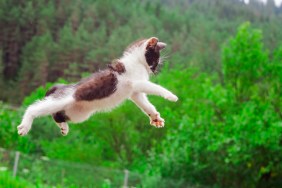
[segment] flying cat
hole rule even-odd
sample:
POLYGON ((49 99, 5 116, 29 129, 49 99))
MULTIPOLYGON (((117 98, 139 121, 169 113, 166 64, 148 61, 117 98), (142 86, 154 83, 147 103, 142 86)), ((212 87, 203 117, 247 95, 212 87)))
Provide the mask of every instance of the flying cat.
POLYGON ((32 123, 35 118, 40 116, 51 115, 61 130, 62 135, 67 135, 69 131, 68 121, 76 123, 82 122, 88 119, 93 113, 104 111, 109 111, 127 99, 132 100, 143 112, 149 116, 150 120, 150 124, 156 127, 164 127, 164 119, 160 117, 160 114, 147 98, 147 94, 160 96, 168 100, 176 102, 178 97, 166 89, 149 81, 149 75, 155 72, 157 67, 160 62, 160 51, 166 47, 166 43, 160 42, 155 36, 148 39, 138 41, 129 46, 124 52, 122 57, 114 61, 104 70, 97 72, 75 84, 65 85, 56 85, 47 91, 45 98, 34 103, 27 108, 23 117, 21 124, 17 127, 19 135, 26 135, 31 128, 32 123))

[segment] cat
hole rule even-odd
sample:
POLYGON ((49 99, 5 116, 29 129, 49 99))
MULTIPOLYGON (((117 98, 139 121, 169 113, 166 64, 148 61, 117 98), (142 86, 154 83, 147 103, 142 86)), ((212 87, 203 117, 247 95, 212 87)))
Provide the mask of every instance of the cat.
POLYGON ((79 123, 85 121, 95 112, 108 111, 117 106, 125 100, 129 99, 135 103, 150 119, 150 124, 156 127, 163 127, 165 120, 161 118, 160 114, 147 98, 147 94, 160 96, 170 101, 177 101, 178 97, 168 90, 160 86, 149 81, 150 74, 154 73, 161 60, 160 55, 160 51, 166 47, 165 43, 161 42, 155 37, 150 37, 152 38, 137 41, 128 47, 124 52, 122 57, 112 62, 106 69, 92 74, 89 78, 83 79, 79 82, 75 84, 64 85, 62 84, 54 86, 46 92, 45 98, 34 103, 27 108, 24 115, 21 123, 18 127, 18 134, 23 136, 27 134, 31 128, 32 123, 35 118, 40 116, 51 115, 61 130, 62 135, 67 135, 69 131, 68 121, 79 123))

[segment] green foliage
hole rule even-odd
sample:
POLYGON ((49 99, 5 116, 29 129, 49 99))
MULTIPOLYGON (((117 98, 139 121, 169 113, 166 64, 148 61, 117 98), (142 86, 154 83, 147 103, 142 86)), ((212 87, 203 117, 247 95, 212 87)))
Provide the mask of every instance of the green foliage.
MULTIPOLYGON (((209 0, 195 1, 185 1, 181 0, 176 3, 170 0, 162 0, 158 3, 147 1, 129 1, 119 0, 114 2, 102 0, 92 1, 83 1, 79 0, 70 2, 66 0, 59 1, 49 0, 14 1, 2 0, 0 4, 0 37, 0 69, 1 73, 0 84, 0 90, 6 90, 0 94, 0 99, 15 104, 20 104, 24 97, 36 88, 48 82, 55 82, 58 78, 63 77, 70 82, 78 81, 82 72, 90 72, 98 70, 113 59, 118 58, 126 47, 135 40, 152 36, 156 36, 168 44, 168 53, 172 64, 182 64, 186 66, 194 66, 205 72, 220 72, 221 66, 220 46, 228 36, 236 31, 236 27, 247 19, 265 32, 265 43, 272 52, 279 46, 278 42, 282 39, 280 10, 270 3, 265 7, 265 11, 261 11, 261 6, 256 2, 252 2, 247 6, 236 0, 216 1, 209 0)), ((236 37, 245 37, 245 42, 241 44, 231 44, 237 46, 244 45, 244 48, 249 46, 254 49, 253 56, 245 57, 243 51, 236 50, 244 55, 235 56, 237 61, 253 58, 261 62, 266 54, 263 52, 256 57, 255 50, 260 50, 259 46, 252 46, 251 41, 260 40, 260 34, 248 35, 243 33, 250 30, 246 26, 244 31, 236 37)), ((242 74, 255 67, 239 65, 244 67, 242 74)), ((260 70, 250 81, 251 83, 260 76, 260 70)), ((233 54, 226 54, 226 59, 233 54)))
POLYGON ((20 122, 19 114, 13 109, 10 108, 6 105, 1 102, 0 103, 0 135, 1 135, 0 139, 1 147, 19 150, 24 152, 28 152, 34 148, 34 146, 30 141, 28 137, 21 137, 17 134, 16 127, 20 122))
MULTIPOLYGON (((217 186, 222 187, 255 187, 259 186, 266 187, 272 186, 276 187, 280 184, 281 170, 281 140, 282 136, 281 107, 277 106, 276 100, 281 104, 281 94, 270 91, 266 93, 260 92, 265 88, 271 88, 273 83, 279 82, 280 77, 270 73, 267 77, 271 77, 272 81, 257 82, 258 76, 262 77, 264 72, 270 67, 259 65, 268 61, 265 55, 261 50, 261 40, 247 40, 252 46, 235 46, 243 44, 247 45, 245 35, 257 36, 252 39, 257 39, 258 31, 247 34, 245 29, 252 30, 249 25, 243 24, 238 31, 237 37, 232 40, 232 45, 224 47, 223 59, 226 64, 224 69, 227 83, 224 87, 218 84, 214 85, 215 80, 204 75, 196 76, 192 79, 186 77, 188 72, 183 70, 174 74, 167 74, 166 78, 169 83, 179 77, 186 81, 187 85, 178 88, 181 104, 178 105, 177 113, 169 114, 179 121, 178 126, 175 130, 167 132, 166 139, 151 151, 147 174, 161 178, 153 180, 155 187, 167 178, 180 179, 178 187, 185 187, 191 183, 217 186), (244 103, 238 98, 238 94, 246 97, 244 103), (227 54, 233 54, 232 58, 226 58, 227 54), (238 91, 238 81, 241 85, 238 91), (256 61, 247 57, 252 56, 256 61), (241 72, 245 67, 245 71, 242 75, 241 72), (246 53, 240 53, 242 49, 246 53), (238 64, 234 67, 232 63, 238 64)), ((143 183, 148 183, 146 178, 143 183)), ((164 184, 163 187, 171 187, 164 184)))
POLYGON ((245 23, 239 27, 236 37, 230 39, 229 43, 223 48, 222 61, 223 67, 223 71, 225 79, 226 84, 231 84, 235 90, 238 100, 243 100, 249 98, 251 86, 263 79, 264 75, 264 70, 267 65, 267 53, 264 51, 262 41, 262 35, 260 30, 255 30, 251 28, 249 23, 245 23))
POLYGON ((2 172, 0 172, 0 185, 1 187, 10 188, 29 188, 36 187, 34 186, 27 181, 23 179, 19 178, 13 178, 10 173, 2 172))
MULTIPOLYGON (((281 26, 281 14, 270 15, 272 5, 268 3, 266 12, 260 11, 258 4, 253 1, 247 6, 233 0, 227 1, 179 1, 180 5, 175 6, 173 1, 160 1, 163 3, 139 2, 120 0, 116 2, 100 0, 94 1, 31 1, 16 2, 3 0, 0 4, 0 26, 4 26, 0 31, 0 77, 0 99, 23 104, 20 108, 10 106, 6 103, 0 102, 0 146, 12 150, 17 150, 30 155, 44 155, 51 159, 50 163, 42 160, 30 159, 24 155, 19 167, 30 166, 30 174, 19 173, 19 176, 38 186, 77 187, 88 185, 100 187, 117 187, 122 185, 123 171, 112 172, 104 169, 129 169, 133 186, 140 187, 278 187, 282 184, 282 145, 282 108, 282 48, 277 41, 282 38, 281 26), (70 134, 63 138, 51 117, 36 118, 31 131, 26 137, 18 137, 16 130, 26 107, 35 101, 43 98, 46 92, 55 82, 66 83, 76 81, 81 77, 101 68, 107 63, 121 55, 124 48, 135 39, 156 36, 169 44, 165 53, 171 54, 170 60, 152 80, 174 92, 179 98, 178 103, 171 103, 161 98, 153 96, 149 98, 167 122, 163 129, 157 129, 149 125, 149 119, 129 100, 110 113, 96 114, 87 121, 78 125, 70 124, 70 134), (238 29, 236 34, 226 42, 227 38, 235 32, 239 23, 243 23, 238 29), (98 170, 88 166, 102 166, 98 170), (250 20, 252 24, 244 21, 250 20), (57 79, 61 77, 67 80, 57 79)), ((0 182, 9 187, 31 187, 24 180, 11 178, 0 173, 0 182)))

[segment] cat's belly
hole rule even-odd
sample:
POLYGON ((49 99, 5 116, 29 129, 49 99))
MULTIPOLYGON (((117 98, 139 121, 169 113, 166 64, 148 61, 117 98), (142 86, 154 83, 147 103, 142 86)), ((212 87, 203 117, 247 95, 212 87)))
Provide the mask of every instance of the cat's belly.
POLYGON ((66 115, 67 115, 71 122, 77 123, 82 122, 86 120, 93 114, 96 112, 104 112, 109 111, 117 106, 130 97, 130 92, 117 92, 112 95, 108 97, 101 99, 90 101, 79 101, 75 102, 65 110, 66 115))
POLYGON ((90 109, 88 109, 88 107, 79 103, 75 102, 75 103, 65 110, 66 115, 70 120, 72 122, 77 123, 82 122, 88 119, 91 115, 92 114, 90 109))

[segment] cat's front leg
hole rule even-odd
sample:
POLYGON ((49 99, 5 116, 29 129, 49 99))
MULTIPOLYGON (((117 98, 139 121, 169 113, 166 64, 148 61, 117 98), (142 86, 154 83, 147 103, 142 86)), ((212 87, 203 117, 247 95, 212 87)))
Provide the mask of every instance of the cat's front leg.
POLYGON ((160 128, 164 127, 165 121, 163 118, 161 118, 159 113, 157 112, 158 113, 151 114, 149 115, 150 119, 150 124, 158 128, 160 128))
POLYGON ((166 99, 171 101, 176 102, 178 99, 178 97, 168 90, 158 85, 148 81, 137 81, 133 83, 133 88, 135 92, 140 92, 148 94, 156 95, 161 96, 166 99))
POLYGON ((163 118, 160 117, 160 114, 156 109, 150 102, 146 96, 146 94, 144 93, 133 93, 131 97, 131 99, 145 114, 149 116, 150 120, 150 124, 158 128, 163 127, 165 122, 163 118))

